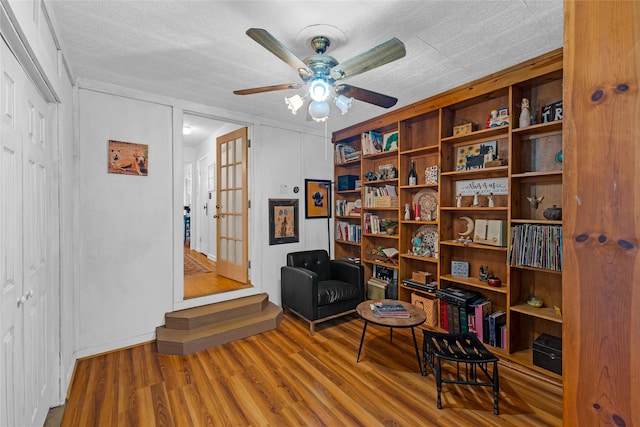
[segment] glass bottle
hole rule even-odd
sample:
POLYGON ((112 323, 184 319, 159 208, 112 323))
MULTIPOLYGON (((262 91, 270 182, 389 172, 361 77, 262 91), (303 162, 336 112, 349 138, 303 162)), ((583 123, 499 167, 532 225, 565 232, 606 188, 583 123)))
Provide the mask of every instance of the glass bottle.
POLYGON ((408 177, 408 184, 411 185, 417 185, 417 175, 415 169, 415 162, 413 161, 411 161, 411 165, 408 177))

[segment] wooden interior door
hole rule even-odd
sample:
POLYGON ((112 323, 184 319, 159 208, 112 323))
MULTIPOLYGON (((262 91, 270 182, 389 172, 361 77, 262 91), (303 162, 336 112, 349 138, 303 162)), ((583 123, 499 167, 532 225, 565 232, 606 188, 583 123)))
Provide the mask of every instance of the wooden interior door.
POLYGON ((247 178, 247 159, 248 151, 247 146, 248 132, 246 127, 217 138, 217 185, 215 213, 217 234, 217 271, 219 275, 244 283, 248 283, 248 201, 247 178))

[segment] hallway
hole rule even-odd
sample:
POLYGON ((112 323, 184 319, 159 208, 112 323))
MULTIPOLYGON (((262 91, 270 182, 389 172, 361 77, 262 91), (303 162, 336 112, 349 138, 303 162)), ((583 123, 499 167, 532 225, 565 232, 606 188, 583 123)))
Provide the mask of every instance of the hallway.
POLYGON ((216 270, 216 263, 208 259, 205 255, 193 250, 189 250, 188 244, 184 246, 185 256, 184 289, 184 300, 247 288, 253 287, 249 284, 243 284, 227 278, 218 276, 216 270))

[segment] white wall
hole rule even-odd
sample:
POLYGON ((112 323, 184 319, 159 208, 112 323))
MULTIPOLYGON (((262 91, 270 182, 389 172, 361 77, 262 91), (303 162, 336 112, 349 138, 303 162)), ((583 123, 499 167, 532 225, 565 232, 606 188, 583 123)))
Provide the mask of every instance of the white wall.
MULTIPOLYGON (((281 301, 280 284, 280 267, 286 263, 286 253, 299 250, 327 248, 327 219, 305 219, 304 178, 323 179, 333 179, 333 148, 330 143, 325 157, 324 137, 270 126, 260 126, 256 128, 252 155, 253 163, 251 169, 254 176, 255 190, 252 197, 252 208, 250 214, 253 219, 250 229, 252 246, 251 255, 253 281, 260 284, 262 290, 268 293, 271 301, 279 305, 281 301), (300 243, 269 245, 269 237, 268 200, 272 199, 298 199, 300 228, 300 243), (286 185, 286 191, 281 191, 282 185, 286 185), (299 192, 293 193, 297 185, 299 192)), ((332 220, 330 228, 334 229, 332 220)))
POLYGON ((173 283, 172 176, 172 110, 168 106, 80 88, 78 105, 79 117, 79 252, 78 261, 80 270, 78 289, 78 351, 82 355, 152 339, 155 327, 163 324, 163 313, 172 310, 173 283), (149 151, 149 176, 136 176, 107 173, 109 140, 147 144, 149 151))
MULTIPOLYGON (((182 115, 181 101, 149 101, 160 97, 121 88, 111 91, 89 86, 78 90, 79 216, 79 275, 77 306, 78 331, 76 355, 81 357, 149 340, 155 338, 155 327, 162 325, 164 313, 185 307, 183 302, 173 300, 176 290, 183 286, 175 261, 182 258, 182 210, 173 206, 174 200, 180 200, 183 182, 181 175, 186 158, 174 159, 172 153, 182 152, 181 138, 175 136, 174 125, 182 115), (149 144, 149 176, 143 177, 106 173, 108 139, 149 144), (173 228, 180 223, 178 234, 173 228)), ((274 303, 280 304, 280 270, 288 251, 310 248, 327 248, 327 221, 323 219, 304 220, 304 178, 331 179, 333 156, 330 143, 325 157, 325 140, 320 125, 319 136, 271 125, 249 124, 253 132, 249 158, 249 192, 252 204, 249 215, 249 251, 252 264, 250 275, 255 292, 267 292, 274 303), (268 198, 299 198, 300 243, 268 246, 268 198), (281 184, 286 185, 286 193, 280 193, 281 184), (297 195, 292 192, 295 185, 301 190, 297 195)), ((216 134, 194 156, 195 162, 204 152, 213 159, 216 134)), ((191 306, 237 296, 231 293, 189 302, 191 306)), ((226 133, 239 126, 233 125, 219 133, 226 133)), ((198 111, 192 104, 189 111, 198 111)))

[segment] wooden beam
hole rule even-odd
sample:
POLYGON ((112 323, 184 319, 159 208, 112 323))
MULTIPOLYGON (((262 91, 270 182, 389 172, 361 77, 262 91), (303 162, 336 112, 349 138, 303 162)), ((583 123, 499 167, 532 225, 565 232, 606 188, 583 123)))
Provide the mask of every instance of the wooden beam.
POLYGON ((640 1, 565 1, 564 81, 563 202, 564 263, 563 274, 563 417, 565 426, 604 425, 630 426, 640 424, 640 265, 638 254, 640 227, 640 183, 638 172, 640 162, 640 1))

